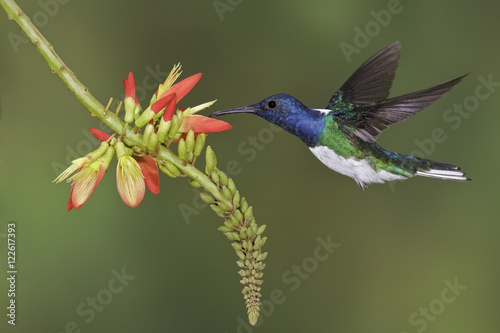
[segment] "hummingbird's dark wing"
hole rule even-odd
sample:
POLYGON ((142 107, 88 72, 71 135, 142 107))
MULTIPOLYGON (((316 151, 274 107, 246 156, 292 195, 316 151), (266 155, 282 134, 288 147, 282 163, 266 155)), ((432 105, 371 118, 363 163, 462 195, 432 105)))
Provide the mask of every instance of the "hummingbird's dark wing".
POLYGON ((371 106, 356 108, 350 112, 338 115, 340 124, 347 125, 351 128, 350 132, 365 141, 374 142, 379 134, 391 125, 405 120, 426 108, 461 81, 467 74, 466 74, 433 87, 415 92, 386 100, 371 106))
POLYGON ((334 111, 347 111, 349 108, 349 104, 354 104, 358 106, 378 103, 386 99, 389 95, 392 82, 395 76, 395 72, 398 65, 400 45, 400 42, 394 42, 378 52, 370 58, 358 68, 332 97, 329 102, 327 108, 334 111))

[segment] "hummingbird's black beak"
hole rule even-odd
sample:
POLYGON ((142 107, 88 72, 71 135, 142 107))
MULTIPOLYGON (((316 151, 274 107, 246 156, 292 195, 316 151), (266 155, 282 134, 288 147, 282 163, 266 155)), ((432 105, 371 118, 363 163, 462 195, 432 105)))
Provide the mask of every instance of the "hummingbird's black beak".
POLYGON ((246 107, 242 107, 233 109, 224 110, 215 112, 210 115, 212 118, 223 115, 238 113, 255 113, 258 109, 252 106, 244 106, 246 107))

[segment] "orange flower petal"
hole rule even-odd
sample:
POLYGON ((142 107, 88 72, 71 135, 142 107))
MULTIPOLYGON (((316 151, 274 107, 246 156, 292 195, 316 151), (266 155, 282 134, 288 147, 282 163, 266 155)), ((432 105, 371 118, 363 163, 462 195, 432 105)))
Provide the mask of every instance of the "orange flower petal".
POLYGON ((129 72, 128 79, 123 79, 124 88, 125 92, 125 98, 127 97, 133 97, 137 105, 139 103, 137 97, 136 98, 135 80, 132 72, 129 72))
POLYGON ((225 131, 231 129, 232 127, 229 123, 219 120, 199 115, 184 115, 182 124, 178 132, 186 133, 192 129, 196 133, 208 133, 225 131))
MULTIPOLYGON (((97 174, 93 173, 89 173, 85 178, 75 179, 73 182, 71 190, 69 202, 67 208, 68 211, 73 208, 78 209, 83 206, 93 193, 95 189, 102 179, 107 169, 107 167, 103 165, 100 165, 97 174)), ((81 167, 78 172, 80 172, 86 167, 81 167)))
POLYGON ((136 160, 129 156, 126 155, 119 158, 116 175, 117 175, 117 189, 124 203, 133 208, 137 207, 141 202, 145 194, 145 183, 142 171, 136 160))
POLYGON ((167 106, 167 105, 174 104, 174 108, 175 106, 175 97, 176 97, 175 93, 167 96, 165 96, 161 98, 151 105, 151 110, 157 113, 167 106), (174 103, 170 103, 173 101, 174 101, 174 103))
POLYGON ((106 133, 94 128, 90 128, 90 132, 99 140, 102 142, 107 140, 108 138, 109 140, 110 135, 106 133))
POLYGON ((138 163, 144 176, 145 184, 152 193, 156 195, 160 193, 159 180, 159 174, 157 165, 155 159, 149 155, 143 156, 134 156, 134 158, 138 163))
POLYGON ((161 94, 161 95, 158 99, 175 93, 177 97, 177 102, 179 102, 197 83, 200 79, 202 75, 202 73, 198 73, 187 78, 174 85, 161 94))

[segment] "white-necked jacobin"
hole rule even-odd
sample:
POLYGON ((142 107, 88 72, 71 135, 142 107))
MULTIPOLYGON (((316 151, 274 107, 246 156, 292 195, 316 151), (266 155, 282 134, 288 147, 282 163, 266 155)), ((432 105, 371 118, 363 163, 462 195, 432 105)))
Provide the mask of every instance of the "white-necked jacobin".
POLYGON ((361 188, 365 189, 372 183, 406 179, 418 176, 464 181, 468 179, 459 167, 418 157, 396 153, 384 149, 375 142, 379 134, 391 125, 404 121, 430 105, 462 80, 467 74, 430 88, 392 98, 388 97, 400 55, 400 42, 395 42, 378 52, 361 65, 331 98, 326 109, 311 109, 292 96, 281 93, 266 98, 258 103, 243 107, 215 112, 210 117, 235 113, 250 113, 255 114, 278 126, 301 139, 318 159, 331 169, 354 179, 361 188))

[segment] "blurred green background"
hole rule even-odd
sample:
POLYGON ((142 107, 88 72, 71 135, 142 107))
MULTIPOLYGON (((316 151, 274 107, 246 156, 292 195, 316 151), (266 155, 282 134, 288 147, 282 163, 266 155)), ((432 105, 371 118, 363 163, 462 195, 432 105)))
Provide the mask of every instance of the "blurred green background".
POLYGON ((250 115, 227 116, 234 130, 209 136, 208 141, 217 154, 221 169, 234 159, 239 165, 233 179, 254 208, 258 223, 268 224, 265 250, 269 252, 262 293, 265 305, 259 327, 248 327, 233 248, 217 228, 223 222, 207 208, 200 207, 195 193, 184 179, 161 178, 161 193, 156 197, 149 193, 137 209, 128 208, 117 195, 113 165, 90 200, 79 211, 65 211, 71 186, 51 183, 63 165, 97 146, 86 134, 88 127, 100 125, 50 71, 34 47, 23 42, 24 35, 4 14, 0 16, 0 172, 1 176, 0 227, 0 332, 15 331, 7 322, 6 237, 8 221, 17 222, 17 332, 372 332, 498 332, 500 303, 498 135, 500 86, 481 87, 480 77, 500 83, 499 2, 491 1, 284 1, 18 1, 69 66, 102 103, 123 96, 122 80, 130 70, 148 97, 141 98, 145 106, 159 78, 180 60, 184 67, 184 77, 202 71, 204 77, 182 104, 194 105, 217 98, 218 102, 209 111, 247 105, 278 92, 290 93, 311 107, 324 108, 331 95, 366 58, 395 40, 402 42, 402 57, 391 95, 395 96, 434 85, 470 71, 470 76, 426 111, 384 133, 378 141, 385 148, 406 154, 419 150, 424 157, 459 165, 474 181, 465 183, 418 178, 391 185, 373 185, 364 192, 351 179, 333 172, 320 163, 298 139, 283 132, 271 132, 266 121, 250 115), (325 260, 314 258, 320 240, 341 244, 325 260), (432 141, 432 131, 442 128, 447 140, 432 141), (356 52, 346 56, 339 45, 356 46, 356 52), (465 106, 462 114, 453 112, 454 103, 465 106), (183 216, 181 208, 192 208, 190 217, 183 216), (124 273, 129 277, 121 283, 114 277, 124 273), (477 89, 488 98, 475 99, 477 89))

